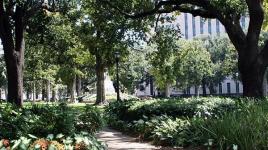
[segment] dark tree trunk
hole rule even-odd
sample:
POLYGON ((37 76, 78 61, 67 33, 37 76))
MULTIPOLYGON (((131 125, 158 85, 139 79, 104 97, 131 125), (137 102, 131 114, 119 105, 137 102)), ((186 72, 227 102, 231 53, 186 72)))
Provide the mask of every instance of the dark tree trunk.
POLYGON ((104 74, 105 68, 103 64, 102 65, 102 60, 101 56, 97 55, 96 56, 96 67, 97 83, 97 95, 95 104, 101 104, 105 102, 105 88, 104 81, 105 79, 104 74))
POLYGON ((82 86, 81 77, 77 76, 77 85, 76 86, 77 90, 76 88, 77 93, 77 97, 81 96, 82 93, 81 92, 82 87, 81 89, 82 86))
POLYGON ((53 89, 52 92, 52 99, 51 97, 52 102, 56 102, 56 92, 57 94, 56 89, 53 89))
POLYGON ((207 96, 206 89, 206 83, 205 79, 202 79, 202 86, 203 96, 207 96))
POLYGON ((41 90, 42 96, 42 100, 44 101, 46 96, 45 83, 44 79, 42 82, 42 90, 41 88, 42 92, 41 90))
POLYGON ((32 99, 34 104, 36 100, 36 94, 37 94, 35 85, 35 81, 33 81, 33 86, 32 99))
POLYGON ((75 102, 75 98, 76 84, 76 75, 73 79, 73 80, 70 86, 70 100, 73 104, 75 102))
POLYGON ((209 88, 210 95, 216 94, 216 92, 215 85, 211 83, 210 83, 208 88, 209 88))
POLYGON ((47 102, 50 102, 50 81, 48 80, 46 80, 46 98, 47 102))
MULTIPOLYGON (((11 22, 11 20, 9 16, 5 15, 4 10, 0 10, 0 37, 2 41, 4 51, 4 55, 6 64, 7 71, 8 87, 8 102, 14 103, 18 106, 22 106, 23 100, 23 75, 24 53, 24 20, 23 15, 24 13, 21 7, 17 6, 16 9, 14 16, 14 26, 15 30, 13 32, 11 22), (13 37, 13 33, 14 33, 14 38, 13 40, 13 37)), ((1 1, 1 7, 0 9, 3 9, 3 5, 1 1)))
MULTIPOLYGON (((263 64, 260 64, 257 62, 254 63, 251 63, 247 66, 243 65, 247 63, 244 63, 239 65, 239 68, 243 85, 243 96, 248 97, 263 97, 264 95, 263 90, 263 86, 264 76, 266 68, 263 64)), ((240 61, 242 61, 241 59, 240 61)))

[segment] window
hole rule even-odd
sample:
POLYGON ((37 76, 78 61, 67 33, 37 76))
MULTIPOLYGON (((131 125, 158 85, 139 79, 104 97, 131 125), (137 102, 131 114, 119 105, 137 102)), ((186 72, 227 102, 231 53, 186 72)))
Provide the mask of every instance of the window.
POLYGON ((227 83, 227 93, 230 94, 231 92, 231 88, 230 83, 227 83))
POLYGON ((222 94, 222 83, 219 83, 219 94, 222 94))
POLYGON ((239 92, 239 87, 240 89, 239 84, 239 82, 237 80, 236 85, 236 92, 238 95, 239 92))
POLYGON ((219 20, 216 20, 216 30, 218 36, 220 33, 220 24, 219 20))
POLYGON ((204 32, 204 26, 203 28, 204 24, 204 19, 200 17, 200 34, 203 34, 204 32))
POLYGON ((186 13, 184 14, 185 28, 185 38, 188 39, 188 17, 186 13))
POLYGON ((192 25, 193 37, 197 36, 196 35, 196 31, 195 18, 196 17, 192 16, 192 25))
POLYGON ((208 19, 208 33, 211 34, 212 34, 211 25, 211 19, 208 19))

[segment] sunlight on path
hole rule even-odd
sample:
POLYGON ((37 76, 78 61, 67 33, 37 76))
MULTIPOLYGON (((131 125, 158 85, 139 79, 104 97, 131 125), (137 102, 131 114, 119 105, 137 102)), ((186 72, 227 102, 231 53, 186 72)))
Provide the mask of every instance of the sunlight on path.
POLYGON ((158 149, 158 148, 147 143, 140 143, 135 140, 135 138, 130 137, 122 134, 122 133, 111 129, 105 128, 97 134, 98 139, 102 141, 106 142, 107 145, 109 150, 153 150, 158 149))

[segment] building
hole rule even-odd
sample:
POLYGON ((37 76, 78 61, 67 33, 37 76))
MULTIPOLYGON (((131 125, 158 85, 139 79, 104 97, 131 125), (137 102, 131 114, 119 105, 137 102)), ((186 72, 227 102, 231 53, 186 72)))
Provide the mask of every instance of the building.
MULTIPOLYGON (((206 19, 199 17, 195 17, 190 14, 186 13, 182 13, 181 15, 177 17, 176 21, 179 25, 183 38, 187 39, 191 39, 197 36, 202 35, 216 35, 214 36, 227 33, 226 32, 224 26, 216 19, 206 19)), ((216 87, 215 87, 217 95, 239 95, 243 93, 243 87, 241 82, 239 81, 234 80, 231 76, 229 76, 216 87)), ((186 89, 178 89, 174 87, 171 90, 171 95, 177 96, 182 95, 192 95, 203 94, 203 90, 202 90, 201 86, 197 87, 190 87, 186 89)), ((136 95, 139 96, 149 96, 156 95, 159 93, 155 88, 153 93, 151 92, 152 90, 150 85, 141 84, 145 87, 141 90, 142 89, 137 89, 136 95)), ((245 31, 247 29, 249 22, 249 18, 245 17, 242 17, 240 21, 241 25, 245 31)), ((206 93, 210 95, 208 87, 206 88, 206 93)))

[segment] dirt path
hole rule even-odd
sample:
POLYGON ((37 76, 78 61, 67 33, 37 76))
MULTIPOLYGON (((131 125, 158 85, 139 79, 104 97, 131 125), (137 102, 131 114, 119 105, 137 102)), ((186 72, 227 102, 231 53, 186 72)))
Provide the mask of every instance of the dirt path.
POLYGON ((122 133, 111 129, 105 128, 97 134, 97 138, 102 141, 106 142, 107 145, 109 150, 153 150, 158 149, 158 148, 147 143, 141 143, 137 142, 135 138, 124 135, 122 133))

